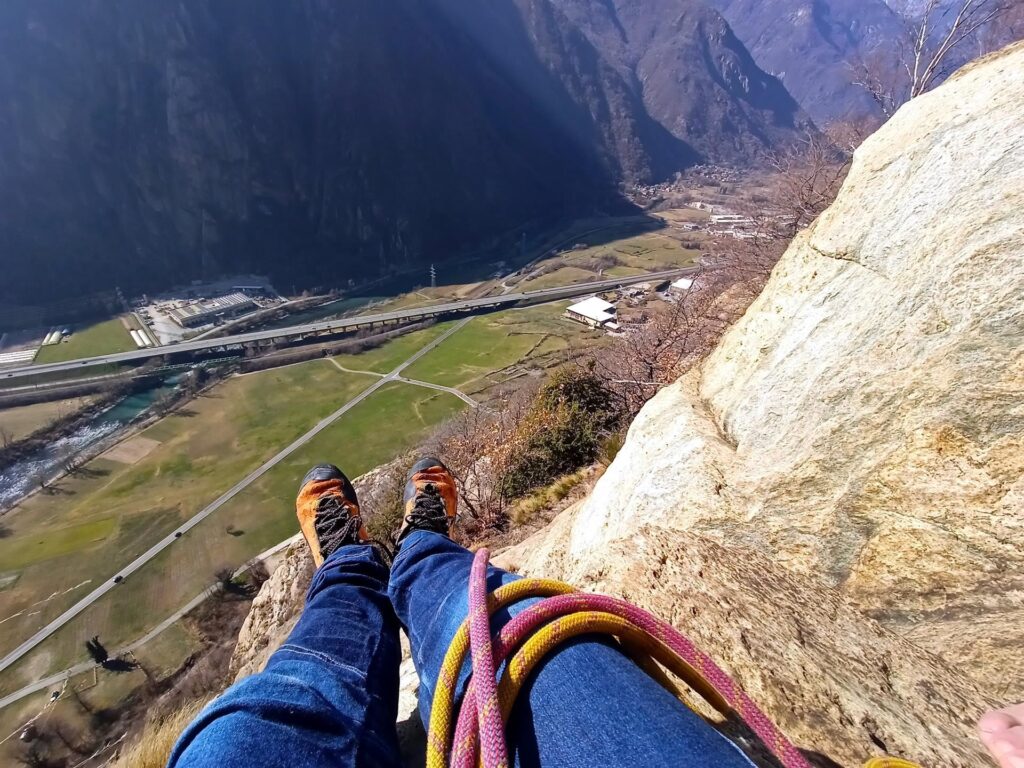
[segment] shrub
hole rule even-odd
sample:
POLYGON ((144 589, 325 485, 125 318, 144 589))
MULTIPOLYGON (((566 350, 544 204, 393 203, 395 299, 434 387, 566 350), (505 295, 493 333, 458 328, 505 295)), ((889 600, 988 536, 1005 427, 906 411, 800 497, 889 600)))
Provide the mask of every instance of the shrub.
POLYGON ((597 458, 605 431, 617 419, 611 394, 591 371, 567 366, 556 371, 538 393, 524 427, 526 434, 522 449, 511 465, 503 483, 503 491, 508 498, 516 498, 551 481, 555 477, 572 472, 597 458))

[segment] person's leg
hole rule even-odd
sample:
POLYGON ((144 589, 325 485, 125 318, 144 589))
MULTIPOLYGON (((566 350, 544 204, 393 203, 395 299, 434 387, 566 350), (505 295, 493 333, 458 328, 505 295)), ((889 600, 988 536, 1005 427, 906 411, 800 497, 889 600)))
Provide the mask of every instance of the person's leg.
MULTIPOLYGON (((747 768, 751 765, 738 748, 694 714, 607 641, 583 637, 572 641, 544 661, 519 696, 508 728, 509 748, 519 766, 611 766, 642 765, 648 768, 690 766, 694 768, 747 768)), ((468 612, 468 581, 473 555, 439 532, 412 530, 403 541, 393 565, 389 593, 398 616, 409 636, 414 660, 420 676, 420 710, 426 726, 442 660, 449 643, 468 612)), ((518 577, 492 567, 488 575, 491 590, 518 577)), ((535 601, 524 601, 495 618, 497 627, 535 601)), ((460 678, 459 693, 463 692, 469 670, 467 664, 460 678)))
POLYGON ((264 671, 238 683, 207 707, 182 736, 168 765, 174 768, 229 768, 395 766, 399 764, 396 730, 400 652, 397 621, 385 593, 389 572, 372 546, 362 545, 340 548, 315 574, 301 618, 285 644, 269 660, 264 671))
POLYGON ((172 768, 351 768, 357 766, 398 766, 400 761, 396 731, 400 659, 399 626, 387 594, 389 571, 376 548, 366 543, 354 491, 339 470, 330 466, 325 478, 308 475, 299 500, 299 517, 315 562, 321 564, 313 578, 302 615, 285 644, 272 655, 263 672, 239 682, 205 708, 179 739, 168 764, 172 768))

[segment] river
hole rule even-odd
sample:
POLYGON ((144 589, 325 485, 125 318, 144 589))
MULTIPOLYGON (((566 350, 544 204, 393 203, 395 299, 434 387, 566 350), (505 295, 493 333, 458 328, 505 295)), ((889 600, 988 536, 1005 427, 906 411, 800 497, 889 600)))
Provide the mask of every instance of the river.
POLYGON ((0 471, 0 510, 6 509, 33 489, 40 477, 48 477, 57 472, 68 459, 74 457, 125 426, 141 414, 159 398, 173 391, 183 374, 177 374, 150 388, 131 395, 99 414, 70 434, 55 441, 31 455, 0 471))

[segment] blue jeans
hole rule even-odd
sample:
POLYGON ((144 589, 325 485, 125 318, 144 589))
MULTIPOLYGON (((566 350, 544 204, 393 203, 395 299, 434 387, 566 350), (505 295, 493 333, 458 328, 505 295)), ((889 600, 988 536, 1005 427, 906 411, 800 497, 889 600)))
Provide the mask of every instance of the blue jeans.
MULTIPOLYGON (((400 653, 399 627, 407 631, 420 681, 420 714, 426 724, 441 662, 449 643, 467 613, 467 584, 473 554, 439 534, 417 530, 405 539, 390 572, 374 548, 362 545, 343 546, 315 573, 302 616, 287 641, 269 660, 264 671, 237 683, 205 709, 180 737, 168 768, 310 768, 400 765, 396 729, 400 653)), ((544 660, 518 698, 508 729, 509 747, 517 765, 574 768, 609 766, 749 768, 753 764, 731 743, 673 697, 606 640, 582 636, 544 660)), ((491 589, 518 577, 492 567, 489 576, 491 589)), ((524 601, 495 618, 496 627, 534 601, 524 601)), ((460 679, 460 693, 469 674, 468 665, 460 679)))

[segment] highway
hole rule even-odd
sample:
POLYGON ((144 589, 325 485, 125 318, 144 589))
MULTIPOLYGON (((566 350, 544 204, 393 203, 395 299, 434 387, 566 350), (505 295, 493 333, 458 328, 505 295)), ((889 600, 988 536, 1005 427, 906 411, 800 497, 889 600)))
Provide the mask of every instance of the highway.
POLYGON ((298 449, 303 446, 353 408, 389 382, 399 381, 404 370, 462 328, 472 318, 465 318, 456 323, 442 335, 423 347, 388 374, 380 377, 358 395, 321 421, 310 430, 240 481, 221 496, 125 566, 117 571, 115 577, 107 578, 103 584, 58 616, 0 660, 0 672, 7 668, 110 591, 117 589, 119 582, 138 570, 176 541, 180 535, 196 526, 298 449))
POLYGON ((52 373, 56 373, 108 364, 139 363, 148 359, 182 353, 197 353, 232 346, 292 338, 349 332, 365 326, 402 321, 415 321, 446 314, 475 311, 512 305, 522 302, 549 301, 580 296, 640 283, 672 279, 697 271, 693 267, 551 288, 528 292, 502 294, 498 296, 470 299, 424 307, 317 322, 285 328, 251 332, 210 339, 193 340, 171 345, 130 351, 55 363, 23 366, 0 371, 0 379, 7 380, 52 373))

